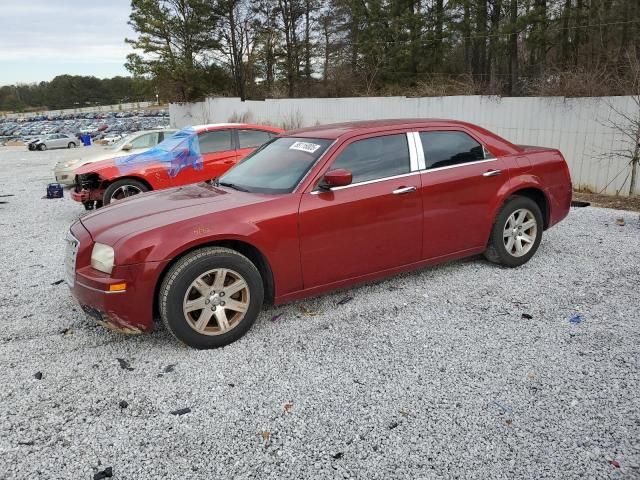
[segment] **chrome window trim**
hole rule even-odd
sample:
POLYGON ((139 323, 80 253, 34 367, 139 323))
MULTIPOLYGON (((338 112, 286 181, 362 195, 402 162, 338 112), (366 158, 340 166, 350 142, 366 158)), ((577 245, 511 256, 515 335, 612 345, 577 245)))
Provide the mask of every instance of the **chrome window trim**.
POLYGON ((410 164, 410 171, 413 172, 419 170, 419 162, 417 149, 417 145, 415 141, 415 137, 412 132, 407 132, 406 135, 409 152, 410 164))
POLYGON ((416 146, 417 153, 418 167, 419 170, 426 170, 426 163, 424 151, 422 143, 420 136, 420 132, 411 132, 414 137, 414 141, 416 146))
POLYGON ((421 172, 425 173, 434 172, 444 170, 461 167, 478 164, 490 162, 497 161, 497 158, 494 158, 490 159, 480 160, 476 161, 463 163, 452 165, 430 169, 426 169, 421 172))
POLYGON ((336 191, 369 184, 378 183, 384 181, 402 178, 417 175, 418 175, 424 172, 420 171, 414 171, 404 174, 398 175, 376 179, 355 183, 349 185, 337 187, 333 187, 328 190, 314 190, 310 192, 312 195, 316 195, 320 193, 325 193, 329 191, 336 191))

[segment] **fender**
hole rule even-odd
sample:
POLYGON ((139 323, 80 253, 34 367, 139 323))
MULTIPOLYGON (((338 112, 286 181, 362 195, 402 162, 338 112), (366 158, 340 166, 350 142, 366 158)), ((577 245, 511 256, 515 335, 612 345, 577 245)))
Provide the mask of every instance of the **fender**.
POLYGON ((512 176, 508 182, 498 191, 496 198, 496 202, 493 206, 491 214, 494 219, 497 215, 499 210, 508 198, 518 191, 526 189, 534 189, 543 194, 546 201, 547 211, 542 213, 546 215, 545 222, 546 224, 548 222, 551 215, 551 207, 552 203, 546 187, 542 183, 538 176, 528 171, 512 176))

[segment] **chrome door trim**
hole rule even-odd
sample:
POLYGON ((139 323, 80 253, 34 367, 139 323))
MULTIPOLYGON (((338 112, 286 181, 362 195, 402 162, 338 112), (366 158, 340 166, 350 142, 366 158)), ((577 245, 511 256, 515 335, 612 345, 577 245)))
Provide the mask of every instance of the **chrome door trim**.
POLYGON ((445 166, 432 169, 427 169, 423 170, 423 173, 427 173, 454 168, 463 167, 471 165, 480 164, 484 163, 497 161, 497 157, 492 159, 488 159, 470 162, 453 165, 445 166))
MULTIPOLYGON (((334 191, 341 190, 364 185, 367 185, 384 181, 403 178, 421 174, 424 172, 418 171, 403 174, 366 181, 351 184, 345 186, 333 187, 330 189, 328 191, 334 191)), ((315 190, 309 193, 315 195, 327 192, 327 190, 315 190)))
POLYGON ((503 170, 497 169, 493 169, 495 170, 490 170, 482 174, 483 177, 489 177, 501 175, 502 171, 503 170))

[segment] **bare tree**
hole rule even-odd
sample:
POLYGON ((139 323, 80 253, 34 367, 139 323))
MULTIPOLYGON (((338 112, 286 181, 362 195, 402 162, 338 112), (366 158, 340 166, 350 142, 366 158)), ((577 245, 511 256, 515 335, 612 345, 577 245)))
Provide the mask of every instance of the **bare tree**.
MULTIPOLYGON (((618 149, 601 154, 600 158, 626 158, 628 162, 625 168, 627 175, 623 182, 622 189, 629 178, 629 196, 635 195, 638 175, 638 166, 640 162, 640 61, 634 51, 629 51, 627 55, 629 67, 628 75, 632 76, 633 93, 630 97, 632 102, 631 110, 622 109, 610 101, 606 101, 613 117, 602 122, 602 124, 621 134, 623 139, 618 149)), ((625 173, 623 169, 618 175, 625 173)))

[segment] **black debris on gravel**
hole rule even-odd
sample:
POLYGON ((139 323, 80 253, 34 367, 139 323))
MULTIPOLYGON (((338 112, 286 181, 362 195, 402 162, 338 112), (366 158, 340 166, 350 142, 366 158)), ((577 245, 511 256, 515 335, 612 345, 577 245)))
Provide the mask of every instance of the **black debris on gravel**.
POLYGON ((522 318, 525 319, 529 319, 527 320, 533 319, 533 316, 530 314, 526 313, 522 313, 522 318))
POLYGON ((170 373, 174 371, 177 364, 169 364, 171 365, 167 365, 164 369, 164 373, 170 373))
POLYGON ((191 412, 191 408, 187 407, 185 408, 184 408, 176 410, 170 412, 170 414, 178 416, 180 416, 191 412))
POLYGON ((34 376, 35 379, 40 380, 44 377, 43 376, 42 372, 39 371, 35 373, 34 376))
POLYGON ((59 285, 64 282, 64 279, 60 279, 62 280, 58 280, 51 283, 51 285, 59 285))
POLYGON ((122 409, 126 409, 128 406, 129 405, 127 401, 125 400, 121 400, 119 403, 119 407, 122 409))
POLYGON ((337 302, 337 305, 343 305, 347 303, 348 303, 353 300, 353 297, 349 296, 346 296, 337 302))
POLYGON ((96 480, 100 480, 113 477, 113 471, 112 467, 107 467, 105 469, 94 474, 93 479, 96 480))
POLYGON ((126 360, 121 358, 117 358, 117 360, 120 366, 120 368, 125 370, 132 371, 134 370, 134 368, 130 366, 129 362, 126 360))

